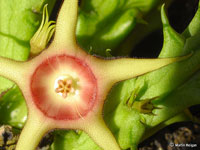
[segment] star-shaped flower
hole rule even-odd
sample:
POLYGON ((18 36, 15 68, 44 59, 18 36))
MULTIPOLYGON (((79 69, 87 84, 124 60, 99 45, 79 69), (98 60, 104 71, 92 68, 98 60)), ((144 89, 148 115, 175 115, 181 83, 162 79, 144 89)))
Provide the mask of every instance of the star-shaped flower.
POLYGON ((48 48, 44 50, 41 54, 26 62, 19 62, 0 57, 0 75, 1 75, 15 82, 20 88, 25 98, 28 109, 28 118, 17 145, 16 150, 34 150, 38 144, 43 135, 50 130, 57 129, 79 129, 85 131, 99 146, 105 150, 121 150, 114 137, 103 121, 102 114, 103 105, 107 95, 113 85, 117 82, 138 76, 185 58, 153 59, 134 59, 130 58, 108 59, 102 59, 88 54, 77 45, 75 36, 77 17, 78 0, 65 0, 63 4, 57 19, 55 35, 53 41, 48 48))

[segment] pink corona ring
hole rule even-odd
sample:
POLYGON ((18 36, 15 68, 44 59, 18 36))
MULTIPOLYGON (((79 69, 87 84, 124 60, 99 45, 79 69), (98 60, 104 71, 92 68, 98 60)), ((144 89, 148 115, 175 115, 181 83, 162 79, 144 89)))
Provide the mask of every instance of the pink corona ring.
POLYGON ((93 73, 88 64, 76 57, 63 54, 49 58, 42 62, 37 68, 33 74, 31 79, 31 92, 33 99, 33 101, 37 108, 46 116, 54 119, 61 120, 75 120, 87 115, 87 114, 93 107, 96 101, 97 97, 97 81, 93 73))

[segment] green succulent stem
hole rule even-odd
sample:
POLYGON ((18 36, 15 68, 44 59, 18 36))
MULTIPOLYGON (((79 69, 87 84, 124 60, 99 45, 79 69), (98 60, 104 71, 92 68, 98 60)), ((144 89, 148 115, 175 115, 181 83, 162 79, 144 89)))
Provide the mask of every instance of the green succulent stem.
MULTIPOLYGON (((169 21, 166 15, 165 10, 165 5, 162 5, 161 10, 161 17, 163 25, 163 37, 164 35, 163 47, 159 56, 159 58, 171 57, 175 57, 180 56, 180 51, 183 51, 183 48, 186 40, 183 36, 178 33, 170 26, 169 21), (171 49, 171 51, 168 50, 171 49), (172 50, 175 49, 177 50, 172 50)), ((188 53, 186 52, 185 52, 186 54, 188 53)), ((182 56, 184 54, 183 52, 182 56)))
POLYGON ((167 126, 168 126, 175 123, 181 122, 185 122, 190 121, 190 119, 186 113, 184 112, 180 112, 182 113, 179 113, 168 120, 164 121, 158 125, 153 127, 154 128, 150 128, 146 130, 149 132, 146 132, 146 135, 145 133, 141 140, 141 142, 145 140, 149 137, 156 133, 158 131, 166 127, 167 126))
POLYGON ((200 2, 199 0, 198 9, 196 13, 191 22, 183 33, 183 35, 187 38, 188 38, 197 34, 200 33, 200 26, 197 24, 199 24, 200 12, 200 2))

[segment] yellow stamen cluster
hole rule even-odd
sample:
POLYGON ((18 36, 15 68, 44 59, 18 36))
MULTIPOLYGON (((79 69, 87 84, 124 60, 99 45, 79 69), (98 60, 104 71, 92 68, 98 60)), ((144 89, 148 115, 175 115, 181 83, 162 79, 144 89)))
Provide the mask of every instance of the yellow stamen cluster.
POLYGON ((73 81, 70 79, 62 79, 61 81, 61 79, 57 81, 58 85, 58 86, 55 90, 56 93, 58 93, 62 94, 62 97, 65 98, 67 97, 69 93, 73 93, 75 90, 72 84, 73 81))

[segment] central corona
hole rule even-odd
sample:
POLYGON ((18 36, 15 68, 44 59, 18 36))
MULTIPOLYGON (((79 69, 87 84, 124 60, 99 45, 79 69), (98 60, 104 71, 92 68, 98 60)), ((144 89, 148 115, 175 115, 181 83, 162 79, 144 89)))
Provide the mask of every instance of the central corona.
POLYGON ((79 93, 78 79, 74 79, 73 77, 66 75, 65 76, 61 76, 57 78, 59 79, 56 79, 54 87, 56 93, 57 93, 64 98, 66 98, 74 95, 78 95, 79 93))
POLYGON ((97 96, 97 82, 95 77, 91 69, 88 64, 79 58, 63 54, 64 55, 60 55, 48 58, 39 65, 35 71, 32 76, 32 80, 30 86, 34 104, 48 117, 60 120, 71 120, 78 119, 86 115, 90 111, 91 111, 93 107, 96 102, 97 96))

